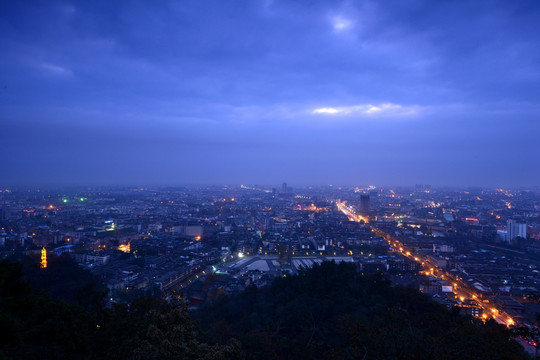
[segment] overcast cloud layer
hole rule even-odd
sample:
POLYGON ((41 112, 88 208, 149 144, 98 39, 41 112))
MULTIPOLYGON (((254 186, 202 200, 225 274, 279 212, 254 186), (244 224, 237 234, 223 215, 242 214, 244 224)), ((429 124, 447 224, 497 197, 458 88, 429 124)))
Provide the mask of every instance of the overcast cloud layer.
POLYGON ((235 1, 108 1, 42 2, 3 1, 0 8, 0 148, 2 155, 0 184, 183 184, 187 183, 274 184, 284 181, 293 184, 402 184, 527 186, 540 184, 540 3, 536 1, 235 1))

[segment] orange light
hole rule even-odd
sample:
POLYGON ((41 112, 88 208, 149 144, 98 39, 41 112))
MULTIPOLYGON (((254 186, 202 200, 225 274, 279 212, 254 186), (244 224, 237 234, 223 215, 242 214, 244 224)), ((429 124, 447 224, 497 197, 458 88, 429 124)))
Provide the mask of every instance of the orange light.
POLYGON ((130 253, 130 243, 126 244, 123 244, 119 245, 117 249, 120 251, 127 253, 130 253))

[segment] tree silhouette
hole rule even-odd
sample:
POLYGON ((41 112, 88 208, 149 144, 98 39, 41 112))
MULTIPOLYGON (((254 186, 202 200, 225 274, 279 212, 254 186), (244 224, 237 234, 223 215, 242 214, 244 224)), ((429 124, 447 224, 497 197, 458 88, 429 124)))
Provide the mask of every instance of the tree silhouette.
POLYGON ((528 358, 519 344, 512 340, 513 336, 504 326, 491 322, 484 323, 448 310, 413 288, 393 287, 382 275, 361 275, 353 264, 324 262, 309 269, 300 270, 298 275, 277 278, 270 286, 261 288, 251 286, 242 292, 221 298, 196 313, 203 329, 211 333, 225 329, 242 343, 247 359, 466 359, 524 359, 528 358))

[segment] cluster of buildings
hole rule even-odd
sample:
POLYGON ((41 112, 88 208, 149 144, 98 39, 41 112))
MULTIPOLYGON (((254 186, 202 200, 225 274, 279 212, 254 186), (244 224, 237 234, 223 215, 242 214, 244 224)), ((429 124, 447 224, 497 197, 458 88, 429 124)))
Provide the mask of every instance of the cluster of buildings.
POLYGON ((181 188, 97 188, 49 190, 3 189, 0 193, 0 255, 3 259, 23 253, 38 258, 44 248, 50 258, 66 254, 101 278, 109 290, 109 302, 123 302, 141 295, 168 296, 176 290, 184 292, 193 306, 226 293, 254 284, 260 286, 279 276, 296 273, 302 269, 327 260, 352 262, 363 273, 384 273, 396 284, 416 287, 447 306, 457 306, 464 312, 478 317, 497 316, 486 312, 486 301, 497 311, 503 311, 515 321, 534 323, 539 310, 540 278, 540 193, 537 189, 522 190, 486 189, 435 189, 428 185, 420 185, 410 188, 380 188, 372 186, 350 188, 330 186, 295 189, 285 184, 273 188, 254 185, 181 188))
POLYGON ((430 294, 437 300, 450 306, 458 306, 465 312, 478 317, 492 317, 509 325, 516 323, 528 326, 538 323, 540 282, 540 198, 538 189, 518 190, 492 189, 474 189, 461 190, 428 188, 420 186, 413 189, 393 189, 389 195, 377 196, 377 210, 370 219, 372 225, 389 236, 388 240, 395 250, 422 263, 425 278, 420 283, 420 290, 430 294))

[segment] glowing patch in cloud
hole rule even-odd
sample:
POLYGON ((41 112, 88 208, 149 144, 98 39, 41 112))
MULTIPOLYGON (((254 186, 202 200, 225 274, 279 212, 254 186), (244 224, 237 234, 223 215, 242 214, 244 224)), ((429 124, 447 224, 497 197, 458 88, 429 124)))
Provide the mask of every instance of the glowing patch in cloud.
POLYGON ((334 114, 340 112, 340 110, 335 108, 319 108, 314 110, 313 113, 321 113, 334 114))
POLYGON ((386 115, 401 116, 414 115, 418 114, 420 110, 420 106, 406 106, 390 103, 384 103, 379 105, 365 104, 342 107, 333 107, 317 108, 312 111, 313 114, 347 115, 374 115, 381 116, 386 115))
POLYGON ((352 26, 352 22, 349 20, 339 16, 337 17, 332 18, 332 24, 334 28, 335 31, 342 31, 351 27, 352 26))
POLYGON ((370 105, 367 110, 365 110, 366 113, 371 114, 382 111, 383 109, 381 107, 373 106, 370 105))

